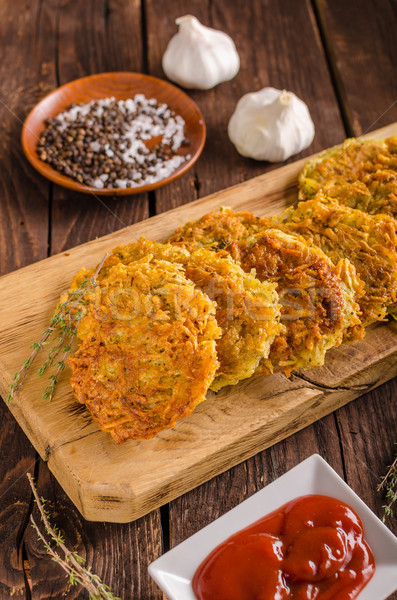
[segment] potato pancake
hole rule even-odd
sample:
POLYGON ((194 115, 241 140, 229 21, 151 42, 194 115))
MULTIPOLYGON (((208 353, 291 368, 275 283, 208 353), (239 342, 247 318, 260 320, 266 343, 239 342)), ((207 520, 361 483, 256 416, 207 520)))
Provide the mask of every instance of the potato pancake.
POLYGON ((275 339, 272 345, 268 359, 261 361, 258 371, 266 373, 283 370, 288 376, 292 370, 322 365, 327 350, 342 343, 344 338, 357 339, 363 337, 363 331, 357 314, 358 306, 355 300, 355 288, 352 282, 353 267, 346 261, 335 267, 320 249, 310 246, 296 236, 274 229, 270 229, 253 236, 249 239, 233 242, 227 249, 235 259, 240 262, 243 269, 248 272, 255 268, 256 276, 262 281, 270 281, 276 283, 281 305, 281 321, 285 328, 275 339))
POLYGON ((236 212, 229 208, 222 208, 219 210, 208 213, 196 221, 190 222, 176 230, 172 236, 167 240, 171 243, 186 248, 192 251, 202 247, 216 251, 222 250, 235 240, 244 239, 261 231, 269 227, 269 220, 265 217, 257 217, 253 213, 246 211, 236 212))
POLYGON ((341 203, 355 209, 359 209, 370 214, 385 213, 397 219, 397 135, 384 140, 365 140, 353 138, 348 139, 342 144, 325 151, 306 163, 299 179, 300 189, 299 200, 307 200, 313 198, 316 193, 321 190, 328 196, 336 199, 341 203))
POLYGON ((308 251, 306 242, 294 236, 281 236, 274 231, 267 233, 275 218, 258 218, 250 213, 237 213, 229 208, 205 214, 202 218, 179 229, 169 238, 170 242, 190 248, 201 247, 222 248, 241 264, 246 273, 255 268, 257 277, 262 281, 276 282, 282 308, 281 321, 286 330, 278 335, 272 345, 268 361, 261 361, 262 366, 266 364, 265 372, 281 370, 288 374, 292 369, 305 368, 323 364, 326 350, 343 342, 352 342, 363 337, 364 331, 358 316, 359 308, 355 295, 362 293, 363 285, 350 261, 342 261, 335 267, 319 248, 308 251))
POLYGON ((297 207, 286 210, 275 222, 285 232, 301 235, 313 245, 321 248, 335 265, 344 256, 354 265, 364 285, 363 294, 358 300, 360 306, 362 322, 366 325, 378 320, 384 320, 387 316, 387 311, 395 307, 397 296, 397 248, 396 221, 388 215, 372 215, 344 206, 320 193, 312 200, 299 203, 297 207))
POLYGON ((261 282, 251 273, 247 273, 227 255, 222 256, 204 248, 191 253, 185 249, 169 244, 156 243, 142 238, 136 243, 117 247, 104 263, 101 273, 106 273, 109 268, 117 263, 128 264, 147 255, 183 265, 185 276, 191 281, 212 300, 216 302, 216 318, 222 333, 216 344, 219 363, 219 367, 211 389, 217 391, 222 387, 233 384, 252 375, 262 358, 268 356, 271 344, 282 328, 279 322, 280 310, 275 283, 261 282))
POLYGON ((186 277, 181 266, 149 256, 127 265, 119 263, 108 268, 106 274, 101 273, 95 288, 87 293, 87 310, 78 327, 78 337, 84 341, 69 361, 72 371, 71 386, 78 401, 85 404, 102 430, 109 432, 117 444, 129 438, 151 438, 164 428, 172 427, 177 420, 190 414, 198 403, 203 401, 219 366, 216 351, 216 341, 221 333, 215 318, 215 304, 186 277))

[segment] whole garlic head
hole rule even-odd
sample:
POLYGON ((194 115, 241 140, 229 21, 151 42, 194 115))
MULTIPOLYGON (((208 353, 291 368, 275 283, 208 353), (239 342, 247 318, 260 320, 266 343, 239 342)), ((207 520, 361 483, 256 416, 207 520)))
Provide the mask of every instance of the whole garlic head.
POLYGON ((307 105, 294 94, 285 90, 281 91, 271 87, 267 87, 257 92, 246 94, 239 101, 228 125, 228 136, 241 155, 259 160, 274 162, 282 161, 308 147, 313 141, 315 130, 307 105))
POLYGON ((171 39, 164 54, 162 62, 163 69, 167 77, 171 80, 186 88, 197 89, 209 89, 224 81, 232 79, 239 72, 240 60, 233 40, 225 33, 202 25, 197 18, 191 15, 186 15, 175 20, 180 29, 177 34, 171 39))

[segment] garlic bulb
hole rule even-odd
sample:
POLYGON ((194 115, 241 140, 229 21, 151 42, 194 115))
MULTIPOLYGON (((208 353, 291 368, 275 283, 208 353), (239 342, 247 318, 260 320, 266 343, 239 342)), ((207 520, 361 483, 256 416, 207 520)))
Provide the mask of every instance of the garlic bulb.
POLYGON ((176 22, 179 27, 178 33, 171 39, 165 52, 162 61, 163 70, 168 78, 186 88, 209 89, 224 81, 232 79, 239 72, 240 62, 239 57, 233 40, 225 33, 202 25, 197 18, 191 15, 187 15, 177 19, 176 22))
POLYGON ((313 141, 315 130, 307 105, 294 94, 285 90, 281 91, 269 86, 257 92, 244 95, 239 101, 228 125, 228 136, 241 155, 259 160, 266 160, 272 162, 282 161, 308 147, 313 141))

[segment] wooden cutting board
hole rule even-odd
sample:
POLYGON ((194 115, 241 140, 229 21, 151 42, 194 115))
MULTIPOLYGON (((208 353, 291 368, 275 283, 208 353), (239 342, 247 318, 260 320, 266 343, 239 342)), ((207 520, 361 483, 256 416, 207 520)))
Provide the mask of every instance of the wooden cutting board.
MULTIPOLYGON (((190 416, 151 440, 128 441, 118 447, 109 435, 100 431, 85 408, 74 400, 68 381, 71 372, 65 369, 51 404, 40 400, 47 380, 37 377, 35 370, 29 373, 21 391, 9 406, 16 419, 69 496, 87 520, 127 522, 139 517, 308 425, 397 374, 397 321, 374 325, 368 329, 364 340, 349 346, 344 345, 329 352, 324 366, 293 375, 290 380, 280 374, 253 378, 209 396, 190 416)), ((162 241, 182 224, 220 206, 250 210, 259 215, 271 215, 279 212, 295 200, 297 177, 304 164, 302 160, 80 246, 27 267, 0 278, 0 392, 5 399, 13 376, 30 353, 30 345, 39 339, 47 326, 61 292, 68 288, 73 275, 83 266, 90 268, 96 265, 106 252, 118 244, 134 241, 141 235, 162 241)), ((397 122, 367 136, 380 138, 397 134, 397 122)))

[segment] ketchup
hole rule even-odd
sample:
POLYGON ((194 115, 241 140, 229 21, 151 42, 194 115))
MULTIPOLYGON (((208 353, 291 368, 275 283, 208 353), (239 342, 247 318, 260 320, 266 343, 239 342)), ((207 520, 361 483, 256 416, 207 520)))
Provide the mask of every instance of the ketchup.
POLYGON ((198 568, 193 579, 193 590, 198 600, 354 600, 375 572, 374 558, 370 548, 363 538, 362 524, 356 513, 344 503, 331 497, 311 495, 297 498, 232 536, 213 550, 198 568))

